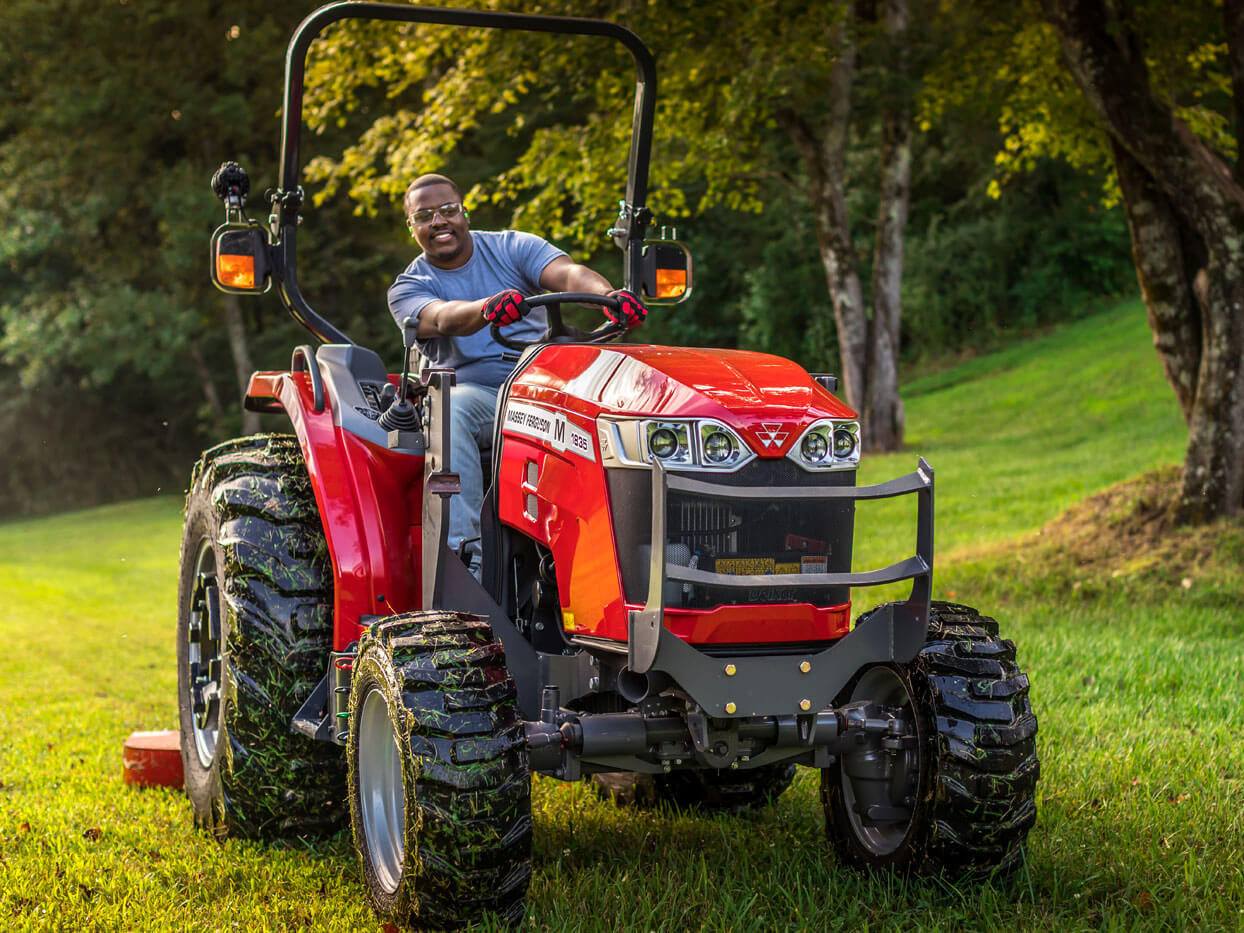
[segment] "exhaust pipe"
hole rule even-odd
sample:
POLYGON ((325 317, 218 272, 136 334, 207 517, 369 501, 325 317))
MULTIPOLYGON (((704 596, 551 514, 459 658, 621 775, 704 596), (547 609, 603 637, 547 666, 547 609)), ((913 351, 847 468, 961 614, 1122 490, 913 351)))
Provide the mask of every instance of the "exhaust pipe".
POLYGON ((649 697, 657 694, 670 683, 669 677, 661 672, 638 673, 627 667, 618 672, 616 683, 618 693, 626 700, 633 704, 638 704, 649 697))

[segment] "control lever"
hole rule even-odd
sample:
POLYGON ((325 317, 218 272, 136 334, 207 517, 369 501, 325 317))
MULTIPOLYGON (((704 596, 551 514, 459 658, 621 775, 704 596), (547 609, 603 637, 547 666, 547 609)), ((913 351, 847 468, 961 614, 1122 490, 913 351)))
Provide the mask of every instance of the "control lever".
POLYGON ((378 425, 389 433, 389 447, 405 446, 400 435, 404 433, 418 433, 421 426, 419 412, 408 398, 409 386, 409 370, 410 350, 413 344, 417 322, 408 318, 403 327, 404 361, 395 399, 382 411, 378 419, 378 425))

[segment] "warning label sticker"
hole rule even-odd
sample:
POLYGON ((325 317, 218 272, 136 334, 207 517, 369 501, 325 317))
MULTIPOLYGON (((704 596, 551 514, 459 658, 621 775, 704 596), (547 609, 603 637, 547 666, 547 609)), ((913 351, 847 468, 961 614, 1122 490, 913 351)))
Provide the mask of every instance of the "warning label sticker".
POLYGON ((741 575, 765 575, 774 573, 775 562, 773 558, 750 557, 746 558, 717 558, 715 562, 715 571, 722 574, 741 575))
POLYGON ((595 461, 594 445, 590 434, 571 423, 563 413, 524 403, 512 401, 507 406, 503 427, 507 431, 547 442, 553 449, 560 452, 568 451, 590 461, 595 461))
POLYGON ((736 575, 769 575, 826 573, 828 569, 828 557, 824 555, 805 555, 799 556, 785 555, 777 558, 759 556, 719 557, 714 560, 714 568, 717 573, 736 575))

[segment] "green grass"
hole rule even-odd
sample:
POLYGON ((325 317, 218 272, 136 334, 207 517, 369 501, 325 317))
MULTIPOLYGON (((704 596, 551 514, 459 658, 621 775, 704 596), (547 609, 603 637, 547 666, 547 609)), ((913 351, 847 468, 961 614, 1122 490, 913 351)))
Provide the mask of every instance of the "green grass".
MULTIPOLYGON (((1010 350, 922 380, 907 392, 910 453, 874 458, 865 472, 869 482, 910 469, 920 451, 938 468, 939 590, 996 610, 1032 678, 1043 770, 1037 826, 1030 838, 1026 863, 1013 884, 867 878, 839 867, 825 849, 814 775, 807 770, 774 808, 755 817, 709 819, 665 813, 633 814, 599 802, 581 786, 536 781, 536 851, 528 924, 550 929, 996 928, 1244 927, 1244 711, 1239 697, 1244 664, 1243 584, 1230 576, 1237 600, 1198 601, 1197 592, 1136 582, 1066 600, 1039 579, 1016 582, 1014 543, 1090 492, 1180 457, 1184 431, 1153 354, 1141 310, 1133 303, 1010 350)), ((346 837, 315 848, 212 842, 192 829, 189 803, 176 792, 130 790, 121 782, 120 747, 128 732, 176 723, 173 623, 181 502, 161 498, 0 527, 0 731, 0 922, 9 928, 374 929, 346 837)), ((907 531, 884 520, 861 528, 859 551, 864 562, 911 546, 907 531)))

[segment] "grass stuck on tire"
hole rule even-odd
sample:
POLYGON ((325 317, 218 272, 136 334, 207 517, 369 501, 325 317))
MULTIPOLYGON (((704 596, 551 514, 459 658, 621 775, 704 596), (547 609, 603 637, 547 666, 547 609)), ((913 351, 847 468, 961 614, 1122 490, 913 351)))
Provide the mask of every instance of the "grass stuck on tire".
POLYGON ((221 836, 230 834, 263 839, 325 835, 341 828, 345 811, 345 772, 340 750, 292 732, 289 722, 324 673, 332 635, 332 574, 316 504, 296 438, 283 435, 261 435, 231 440, 206 452, 194 469, 186 504, 178 606, 179 709, 186 787, 198 824, 221 836), (204 635, 203 626, 217 626, 219 631, 204 635))
POLYGON ((849 701, 885 695, 884 702, 900 707, 916 724, 916 743, 892 756, 908 766, 892 779, 908 781, 908 817, 870 820, 864 815, 864 785, 852 779, 853 755, 847 752, 821 773, 821 793, 828 837, 842 861, 861 868, 888 867, 926 871, 949 870, 956 876, 1014 869, 1022 857, 1023 845, 1036 819, 1036 788, 1040 770, 1036 747, 1037 721, 1030 702, 1028 676, 1018 667, 1014 642, 1000 638, 997 622, 968 606, 936 601, 931 606, 927 642, 910 665, 878 665, 863 672, 846 691, 849 701))
POLYGON ((513 679, 505 666, 504 650, 483 617, 463 613, 428 611, 398 614, 373 625, 360 642, 351 682, 348 750, 351 822, 367 899, 380 916, 421 930, 462 926, 490 916, 509 923, 521 921, 532 870, 531 779, 513 679))

